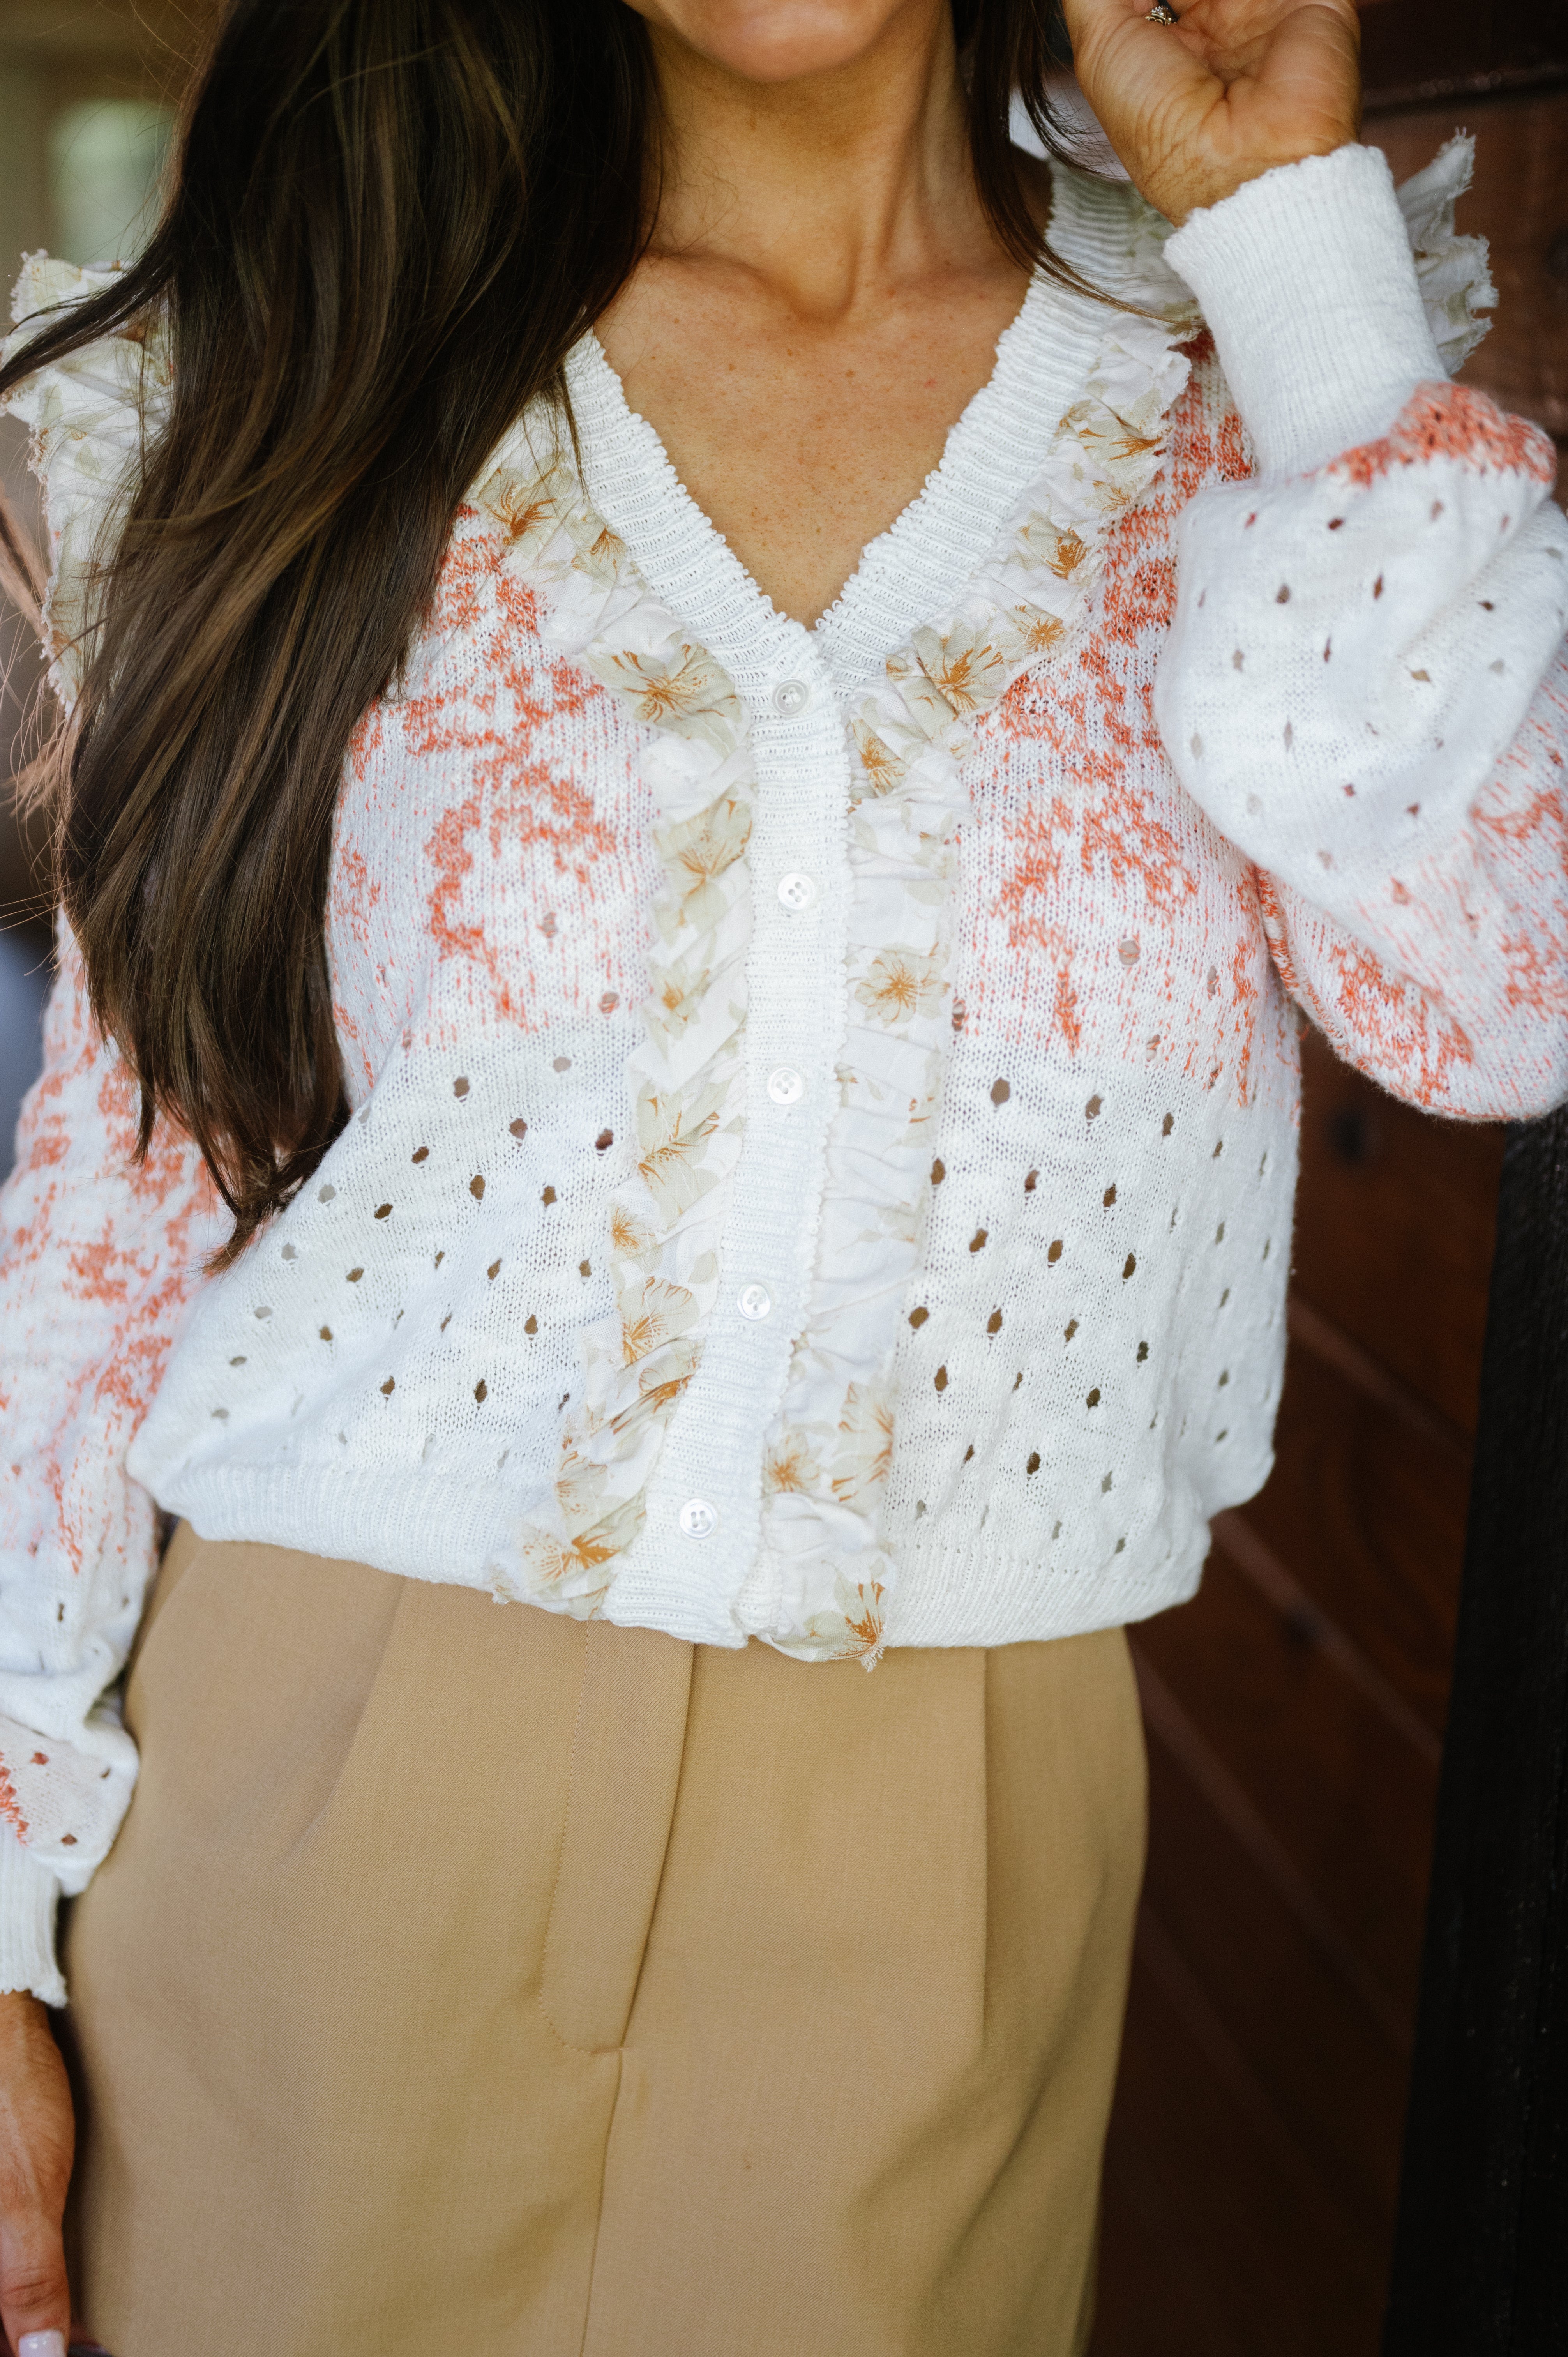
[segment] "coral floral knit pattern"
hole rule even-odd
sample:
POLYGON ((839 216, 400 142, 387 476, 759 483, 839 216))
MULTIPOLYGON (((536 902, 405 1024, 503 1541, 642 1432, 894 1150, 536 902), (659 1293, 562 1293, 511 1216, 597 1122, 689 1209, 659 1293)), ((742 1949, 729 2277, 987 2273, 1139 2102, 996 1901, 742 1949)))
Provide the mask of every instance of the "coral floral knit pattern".
MULTIPOLYGON (((397 690, 364 717, 346 762, 329 888, 328 944, 352 1118, 308 1184, 231 1272, 199 1274, 223 1227, 194 1153, 168 1133, 139 1168, 124 1071, 90 1028, 69 940, 1 1227, 0 1983, 59 1994, 47 1933, 56 1891, 79 1889, 114 1834, 136 1766, 111 1697, 152 1566, 158 1509, 197 1526, 725 1645, 757 1635, 809 1660, 1066 1634, 1154 1612, 1192 1591, 1210 1516, 1265 1478, 1281 1371, 1295 1150, 1298 1007, 1391 1090, 1450 1116, 1526 1115, 1568 1093, 1564 628, 1568 543, 1543 438, 1442 376, 1473 341, 1485 264, 1452 235, 1458 150, 1396 202, 1380 158, 1356 148, 1255 182, 1172 241, 1127 189, 1058 173, 1054 242, 1126 310, 1037 280, 938 470, 813 631, 776 614, 685 494, 590 338, 570 365, 580 469, 547 416, 521 420, 458 513, 435 608, 397 690)), ((48 500, 54 677, 68 696, 81 668, 87 575, 167 384, 156 324, 41 372, 18 393, 48 500)), ((68 299, 92 276, 35 263, 21 305, 68 299)))

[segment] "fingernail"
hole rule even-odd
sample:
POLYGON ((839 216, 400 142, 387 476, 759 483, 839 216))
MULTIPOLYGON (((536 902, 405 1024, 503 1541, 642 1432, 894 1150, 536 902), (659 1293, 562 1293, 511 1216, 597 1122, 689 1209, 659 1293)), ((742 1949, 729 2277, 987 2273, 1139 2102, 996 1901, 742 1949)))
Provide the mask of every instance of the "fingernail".
POLYGON ((66 2345, 63 2334, 57 2330, 47 2330, 22 2335, 18 2344, 18 2357, 67 2357, 66 2345))

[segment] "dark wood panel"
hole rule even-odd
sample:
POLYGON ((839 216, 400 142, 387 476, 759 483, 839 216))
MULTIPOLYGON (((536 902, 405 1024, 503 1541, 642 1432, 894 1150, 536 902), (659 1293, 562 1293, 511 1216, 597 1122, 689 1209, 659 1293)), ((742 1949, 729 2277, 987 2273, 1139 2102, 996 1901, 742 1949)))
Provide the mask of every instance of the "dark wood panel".
POLYGON ((1261 2093, 1235 2038, 1146 1908, 1137 1946, 1117 2107, 1108 2143, 1101 2291, 1091 2357, 1372 2357, 1381 2290, 1380 2256, 1308 2171, 1261 2093))
POLYGON ((1437 1121, 1393 1099, 1338 1060, 1315 1031, 1305 1039, 1302 1179, 1294 1242, 1294 1290, 1451 1424, 1473 1435, 1494 1225, 1492 1210, 1503 1144, 1500 1128, 1437 1121))
MULTIPOLYGON (((1434 1746, 1420 1749, 1338 1661, 1322 1629, 1278 1608, 1220 1549, 1210 1556, 1200 1597, 1186 1610, 1160 1616, 1137 1631, 1137 1645, 1187 1716, 1323 1917, 1331 1945, 1347 1955, 1368 1996, 1406 2043, 1415 1999, 1436 1770, 1434 1746)), ((1216 1786, 1209 1805, 1225 1804, 1216 1786)))
POLYGON ((1242 2052, 1281 2131, 1354 2236, 1367 2235, 1369 2249, 1383 2251, 1391 2222, 1406 2064, 1388 2032, 1230 1827, 1221 1822, 1185 1766, 1150 1727, 1151 1843, 1146 1900, 1175 1950, 1242 2052))
POLYGON ((1560 0, 1362 0, 1362 70, 1370 109, 1401 106, 1451 90, 1474 102, 1510 90, 1568 81, 1568 5, 1560 0))
POLYGON ((1243 1510, 1242 1519, 1278 1554, 1319 1608, 1338 1624, 1408 1704, 1439 1734, 1444 1716, 1468 1482, 1466 1453, 1423 1437, 1314 1354, 1297 1348, 1290 1356, 1276 1438, 1276 1468, 1264 1491, 1243 1510))

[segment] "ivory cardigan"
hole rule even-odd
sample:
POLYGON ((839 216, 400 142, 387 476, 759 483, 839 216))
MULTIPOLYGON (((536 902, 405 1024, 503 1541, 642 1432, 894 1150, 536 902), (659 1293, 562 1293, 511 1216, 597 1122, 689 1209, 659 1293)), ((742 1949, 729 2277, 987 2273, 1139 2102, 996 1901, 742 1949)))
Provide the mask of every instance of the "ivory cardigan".
MULTIPOLYGON (((1268 175, 1171 235, 1128 188, 1058 169, 1052 241, 1120 309, 1038 276, 936 472, 813 630, 779 616, 690 500, 590 336, 568 368, 583 472, 548 414, 520 420, 458 514, 435 605, 398 687, 363 718, 345 765, 327 920, 351 1121, 306 1187, 226 1275, 200 1274, 225 1226, 189 1143, 165 1128, 135 1167, 132 1090, 86 1016, 69 939, 4 1211, 0 1675, 0 1982, 58 1996, 48 1919, 108 1847, 135 1773, 110 1691, 137 1622, 161 1508, 209 1537, 265 1541, 729 1647, 756 1635, 806 1659, 1049 1637, 1146 1616, 1192 1592, 1212 1515, 1265 1479, 1281 1374, 1295 1157, 1298 1006, 1361 1068, 1409 1100, 1461 1116, 1528 1114, 1568 1093, 1561 646, 1568 543, 1544 436, 1447 382, 1490 295, 1479 250, 1452 233, 1459 146, 1396 199, 1381 157, 1359 147, 1268 175)), ((55 677, 69 697, 88 619, 86 573, 167 387, 157 328, 41 371, 17 394, 48 495, 55 677)), ((19 290, 24 313, 100 282, 38 258, 19 290)))

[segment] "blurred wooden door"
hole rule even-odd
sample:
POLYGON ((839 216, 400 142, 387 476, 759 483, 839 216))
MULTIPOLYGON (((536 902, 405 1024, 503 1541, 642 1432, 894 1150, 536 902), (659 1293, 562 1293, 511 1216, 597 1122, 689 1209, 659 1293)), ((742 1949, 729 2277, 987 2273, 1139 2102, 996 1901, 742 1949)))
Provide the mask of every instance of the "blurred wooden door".
MULTIPOLYGON (((1501 1140, 1498 1132, 1436 1123, 1392 1102, 1309 1039, 1287 1375, 1274 1475, 1256 1501, 1222 1520, 1200 1597, 1134 1632, 1151 1757, 1151 1856, 1122 2078, 1108 2153, 1101 2303, 1093 2357, 1371 2357, 1379 2343, 1391 2246, 1436 1784, 1462 1553, 1501 1140)), ((1477 134, 1477 171, 1459 224, 1491 237, 1500 322, 1465 373, 1562 436, 1568 431, 1568 94, 1535 59, 1510 66, 1502 12, 1386 0, 1368 21, 1368 56, 1402 104, 1368 124, 1402 178, 1423 165, 1455 126, 1477 134), (1474 98, 1411 107, 1424 71, 1454 77, 1467 55, 1484 89, 1474 98)))

